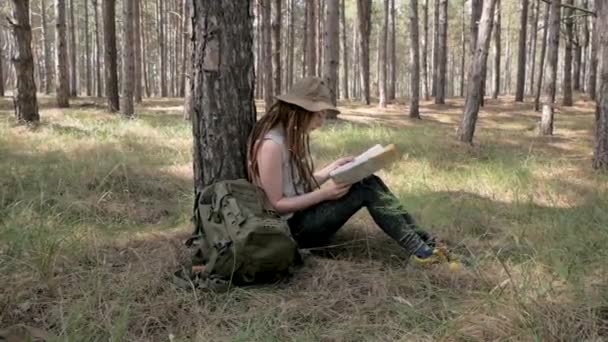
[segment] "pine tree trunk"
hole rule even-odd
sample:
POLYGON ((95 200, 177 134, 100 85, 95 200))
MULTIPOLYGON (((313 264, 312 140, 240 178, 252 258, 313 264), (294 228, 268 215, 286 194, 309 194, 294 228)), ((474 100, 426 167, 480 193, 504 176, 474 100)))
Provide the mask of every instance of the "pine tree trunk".
POLYGON ((264 57, 262 61, 263 65, 264 81, 264 99, 267 112, 273 102, 273 93, 272 60, 272 48, 271 25, 271 0, 262 0, 262 27, 264 39, 263 52, 264 57))
POLYGON ((289 90, 294 82, 295 66, 295 4, 295 0, 289 0, 290 4, 289 21, 289 45, 287 55, 288 53, 288 63, 287 88, 286 90, 289 90))
POLYGON ((342 97, 345 99, 349 99, 349 84, 348 80, 349 68, 349 63, 347 37, 347 32, 346 23, 345 16, 346 18, 345 9, 345 0, 341 0, 341 4, 340 15, 342 26, 342 80, 342 97))
POLYGON ((47 21, 46 6, 46 0, 40 0, 41 15, 42 27, 42 35, 44 51, 44 74, 45 94, 49 95, 52 91, 54 74, 53 69, 51 51, 51 41, 50 34, 47 21))
POLYGON ((595 20, 600 27, 595 31, 601 34, 598 40, 599 50, 601 54, 598 59, 601 64, 599 68, 600 72, 600 84, 599 91, 597 95, 598 101, 597 101, 595 121, 595 142, 592 168, 604 171, 608 170, 608 23, 605 18, 608 18, 608 3, 602 3, 598 1, 596 7, 597 18, 604 18, 603 20, 595 20))
POLYGON ((378 49, 379 53, 379 66, 380 70, 379 75, 379 106, 384 109, 387 105, 387 50, 388 28, 389 6, 389 0, 383 0, 383 22, 379 39, 378 49))
MULTIPOLYGON (((591 43, 589 74, 587 89, 589 95, 592 100, 596 100, 596 92, 598 65, 599 43, 599 36, 601 31, 599 29, 600 24, 601 24, 597 17, 592 19, 593 25, 593 29, 591 43)), ((597 11, 600 0, 595 0, 595 11, 597 11)))
MULTIPOLYGON (((581 89, 580 77, 581 77, 582 50, 582 45, 579 39, 578 39, 572 43, 574 43, 574 51, 573 66, 572 83, 572 87, 574 91, 580 91, 581 89)), ((573 31, 577 31, 576 27, 573 31)))
POLYGON ((535 13, 533 22, 531 28, 532 30, 531 35, 532 39, 531 46, 531 70, 529 74, 529 92, 534 94, 535 84, 536 61, 537 41, 537 36, 539 16, 541 8, 541 0, 537 0, 535 9, 535 13))
POLYGON ((370 52, 369 43, 371 24, 371 1, 367 0, 357 0, 357 6, 358 28, 359 61, 361 77, 361 92, 363 102, 368 106, 370 103, 370 76, 369 53, 370 52))
POLYGON ((141 21, 140 4, 140 0, 130 0, 134 2, 133 7, 133 22, 132 26, 133 30, 133 47, 134 59, 133 57, 134 65, 134 78, 133 95, 135 103, 141 103, 143 94, 142 77, 142 57, 141 34, 141 21))
POLYGON ((553 135, 554 106, 556 87, 558 60, 559 37, 560 23, 560 10, 561 0, 552 0, 551 5, 548 31, 547 46, 547 72, 543 80, 544 84, 542 103, 542 111, 540 131, 541 135, 553 135))
POLYGON ((185 72, 184 107, 184 112, 183 114, 184 120, 191 120, 192 116, 193 103, 192 102, 192 90, 194 85, 193 80, 194 77, 192 57, 193 53, 193 43, 192 39, 193 35, 192 24, 192 18, 193 4, 192 0, 184 0, 184 5, 186 6, 185 11, 187 19, 184 26, 185 44, 187 47, 184 58, 185 72))
POLYGON ((254 8, 255 8, 256 32, 256 54, 257 58, 255 61, 256 65, 255 72, 256 77, 255 90, 256 98, 263 98, 263 93, 264 83, 263 81, 264 77, 263 60, 265 60, 264 55, 264 32, 262 22, 262 0, 256 0, 254 8))
POLYGON ((521 5, 520 24, 519 29, 518 52, 518 66, 516 80, 516 87, 515 102, 523 102, 524 98, 525 84, 526 56, 526 45, 527 29, 528 7, 528 0, 521 0, 521 5))
POLYGON ((323 34, 324 30, 323 26, 324 20, 324 16, 325 0, 318 0, 317 3, 316 17, 317 23, 316 37, 317 43, 317 59, 316 57, 317 63, 317 76, 322 77, 323 75, 323 60, 324 62, 323 49, 324 45, 323 40, 323 34))
MULTIPOLYGON (((324 49, 324 68, 323 77, 327 86, 331 92, 331 98, 333 106, 337 105, 338 82, 339 48, 339 36, 340 0, 327 0, 326 7, 326 20, 324 26, 325 30, 324 49)), ((333 118, 335 118, 334 113, 326 113, 333 118)))
POLYGON ((180 85, 179 96, 185 98, 185 96, 187 85, 188 66, 189 57, 188 59, 189 50, 188 46, 189 44, 189 40, 188 23, 190 19, 189 8, 188 4, 189 0, 182 0, 182 46, 182 54, 180 78, 180 85))
POLYGON ((461 62, 460 69, 461 75, 460 79, 459 96, 464 97, 465 80, 466 76, 465 70, 466 48, 466 34, 465 21, 466 15, 465 11, 466 7, 466 2, 463 1, 462 8, 462 16, 461 21, 462 21, 461 44, 461 62))
POLYGON ((389 52, 390 58, 390 63, 387 64, 390 65, 390 78, 388 86, 388 101, 390 102, 395 100, 396 94, 396 80, 397 70, 396 45, 396 26, 395 21, 396 15, 395 4, 395 0, 390 0, 390 19, 391 24, 390 43, 390 48, 389 52))
POLYGON ((480 101, 483 77, 483 71, 486 67, 488 53, 491 37, 493 20, 496 0, 484 0, 481 18, 479 24, 479 29, 476 47, 470 67, 470 77, 467 92, 467 96, 461 122, 457 134, 460 141, 468 143, 472 143, 477 118, 480 106, 480 101))
MULTIPOLYGON (((12 0, 12 18, 8 19, 10 28, 12 29, 13 37, 16 47, 12 57, 16 78, 17 84, 14 95, 15 112, 17 121, 21 123, 36 123, 40 121, 36 93, 36 86, 34 78, 34 62, 32 54, 31 45, 32 39, 30 21, 29 0, 12 0)), ((0 78, 2 84, 4 78, 0 78)))
POLYGON ((122 34, 123 38, 122 57, 122 94, 121 111, 124 116, 131 119, 134 115, 134 79, 135 75, 134 64, 134 11, 135 1, 126 1, 123 5, 123 27, 122 34))
POLYGON ((160 80, 160 89, 161 97, 168 97, 167 76, 167 68, 166 64, 167 56, 166 46, 165 29, 165 9, 164 0, 157 0, 157 4, 158 30, 159 50, 160 80))
POLYGON ((354 22, 353 27, 353 34, 352 49, 353 67, 352 94, 352 98, 360 98, 359 89, 359 83, 361 79, 360 73, 359 56, 359 51, 358 24, 354 22))
MULTIPOLYGON (((3 54, 4 53, 0 52, 0 97, 4 97, 5 95, 5 89, 4 82, 5 84, 4 78, 3 63, 3 54)), ((4 46, 2 40, 2 34, 0 31, 0 46, 2 47, 4 46)))
POLYGON ((424 86, 424 98, 427 102, 430 98, 429 90, 428 67, 427 63, 428 59, 429 35, 429 17, 428 4, 429 0, 424 0, 423 9, 423 16, 424 34, 422 54, 422 75, 424 86))
POLYGON ((435 0, 434 12, 433 31, 433 44, 432 75, 432 80, 431 95, 435 97, 437 96, 437 85, 439 66, 439 43, 440 39, 439 34, 439 25, 440 21, 439 17, 440 13, 440 0, 435 0))
POLYGON ((99 23, 99 7, 98 0, 92 0, 92 3, 94 11, 95 23, 94 21, 95 27, 95 42, 96 46, 95 50, 96 58, 95 57, 96 63, 95 71, 96 73, 96 95, 98 98, 102 97, 102 80, 101 76, 102 64, 101 58, 102 54, 102 45, 100 40, 99 23))
MULTIPOLYGON (((470 3, 471 8, 470 27, 470 44, 469 48, 470 54, 470 60, 473 62, 474 58, 477 45, 478 34, 479 22, 481 15, 482 8, 483 4, 483 0, 471 0, 470 3)), ((473 69, 471 67, 469 64, 469 71, 473 69)), ((468 76, 470 80, 470 75, 468 75, 468 76)))
POLYGON ((194 183, 196 190, 219 180, 246 178, 247 139, 256 120, 256 114, 253 98, 253 86, 252 19, 249 9, 249 0, 233 0, 211 1, 195 0, 193 9, 194 37, 193 43, 194 57, 193 118, 194 156, 194 183), (215 35, 204 35, 205 29, 209 32, 215 32, 215 35))
POLYGON ((410 47, 411 51, 410 56, 411 73, 410 77, 411 83, 411 88, 410 107, 409 116, 412 118, 420 119, 419 107, 420 71, 419 37, 418 18, 418 0, 410 0, 410 47))
MULTIPOLYGON (((272 35, 274 48, 273 55, 273 77, 274 81, 273 88, 273 94, 282 94, 281 85, 282 76, 281 55, 281 29, 282 13, 281 4, 282 0, 273 0, 274 4, 273 8, 272 23, 272 35)), ((338 23, 337 19, 335 23, 338 23)))
MULTIPOLYGON (((117 70, 117 56, 115 15, 116 11, 115 0, 103 0, 103 13, 104 35, 104 55, 105 75, 106 95, 108 99, 108 110, 112 112, 117 112, 119 108, 118 79, 117 70)), ((60 2, 65 0, 56 0, 60 2)))
POLYGON ((501 0, 496 0, 496 20, 494 26, 494 36, 495 40, 494 45, 494 52, 495 56, 494 63, 494 83, 493 98, 496 99, 498 98, 500 92, 501 60, 501 18, 502 14, 501 7, 501 0))
POLYGON ((147 66, 147 57, 148 52, 147 47, 147 42, 148 38, 147 31, 148 33, 146 22, 146 14, 148 13, 147 8, 148 1, 143 1, 142 6, 143 4, 141 15, 141 24, 140 31, 142 34, 142 60, 143 78, 144 88, 146 93, 146 97, 150 97, 151 93, 150 84, 147 66))
POLYGON ((70 45, 69 49, 70 57, 70 80, 69 93, 71 97, 75 97, 79 94, 78 83, 78 73, 77 54, 78 56, 76 41, 76 34, 77 26, 74 17, 74 0, 69 0, 70 16, 70 26, 69 30, 70 38, 70 45))
POLYGON ((56 95, 58 107, 62 108, 69 107, 69 93, 70 91, 68 65, 68 58, 66 38, 66 11, 65 0, 55 0, 56 28, 56 36, 55 40, 56 44, 56 70, 57 80, 56 95))
MULTIPOLYGON (((584 92, 588 89, 586 87, 587 65, 590 47, 590 38, 589 23, 590 17, 584 17, 583 20, 583 54, 581 64, 580 90, 580 91, 584 92)), ((583 8, 586 9, 588 8, 588 4, 587 0, 583 0, 583 8)))
POLYGON ((85 63, 85 72, 86 94, 88 96, 92 96, 93 89, 92 88, 92 82, 91 59, 91 55, 89 33, 89 11, 88 13, 89 0, 84 0, 84 25, 85 47, 85 57, 84 55, 85 63))
POLYGON ((547 3, 545 7, 545 12, 543 28, 543 38, 541 46, 541 52, 539 64, 539 72, 535 98, 535 111, 540 111, 540 98, 541 94, 544 75, 544 69, 546 53, 547 41, 549 24, 550 12, 550 3, 547 3))
POLYGON ((446 90, 447 64, 447 59, 448 47, 447 43, 448 21, 448 4, 447 0, 440 0, 439 15, 439 41, 437 82, 435 104, 445 104, 446 90))
MULTIPOLYGON (((573 26, 574 25, 572 17, 573 13, 572 9, 566 9, 564 14, 565 15, 566 37, 565 41, 566 41, 564 61, 564 65, 563 90, 562 88, 563 96, 563 106, 573 106, 572 85, 572 57, 574 33, 573 26)), ((570 5, 574 5, 574 0, 567 0, 566 4, 570 5)))
POLYGON ((306 0, 306 25, 303 30, 306 30, 306 51, 305 55, 306 61, 306 76, 317 76, 316 68, 317 64, 316 57, 317 50, 316 45, 316 27, 317 29, 315 12, 316 10, 316 1, 310 0, 306 0))

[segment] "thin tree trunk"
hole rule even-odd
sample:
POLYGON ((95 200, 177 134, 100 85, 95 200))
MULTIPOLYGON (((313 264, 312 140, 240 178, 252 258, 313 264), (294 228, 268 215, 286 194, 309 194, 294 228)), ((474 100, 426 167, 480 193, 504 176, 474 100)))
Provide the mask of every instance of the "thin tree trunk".
MULTIPOLYGON (((562 88, 563 96, 563 106, 573 106, 572 85, 572 56, 574 33, 573 27, 574 23, 572 17, 573 13, 573 9, 565 9, 566 42, 565 51, 564 63, 564 67, 563 90, 562 88)), ((570 5, 574 5, 574 0, 567 0, 566 4, 570 5)))
POLYGON ((598 14, 597 18, 603 18, 603 20, 596 20, 596 24, 600 26, 595 32, 601 35, 598 40, 599 50, 601 54, 598 59, 600 63, 600 84, 599 91, 597 95, 598 99, 596 108, 595 125, 595 142, 592 168, 604 171, 608 170, 608 24, 605 18, 608 18, 608 4, 596 1, 596 10, 598 14))
MULTIPOLYGON (((327 85, 331 92, 331 99, 334 106, 337 104, 338 80, 339 49, 339 38, 340 0, 328 0, 326 4, 326 12, 324 28, 325 29, 324 50, 324 68, 323 77, 327 85)), ((333 113, 328 113, 332 118, 334 117, 333 113)))
POLYGON ((383 22, 381 31, 379 39, 380 43, 378 47, 379 49, 379 65, 380 69, 379 76, 379 106, 384 109, 387 105, 387 49, 388 29, 389 7, 389 0, 383 0, 383 7, 384 8, 383 15, 383 22))
POLYGON ((253 79, 252 19, 249 9, 249 0, 233 0, 211 1, 195 0, 193 9, 194 37, 194 84, 193 89, 194 185, 196 190, 219 180, 246 178, 247 140, 256 120, 256 113, 253 98, 253 79), (205 31, 217 33, 213 35, 204 35, 205 31))
POLYGON ((556 89, 556 85, 558 61, 559 35, 560 23, 560 10, 561 0, 552 0, 551 5, 547 43, 547 72, 544 79, 544 87, 542 103, 542 111, 540 131, 541 135, 553 135, 554 104, 556 89))
POLYGON ((100 40, 99 19, 99 7, 98 0, 92 0, 92 3, 94 11, 95 23, 94 21, 95 27, 95 42, 96 46, 95 50, 96 58, 96 66, 95 70, 96 74, 96 95, 98 98, 102 97, 102 76, 101 78, 102 63, 101 58, 102 60, 102 44, 100 40))
POLYGON ((429 35, 428 4, 429 0, 424 0, 423 9, 423 16, 424 34, 422 54, 422 75, 424 86, 424 98, 427 102, 430 98, 429 90, 428 67, 427 63, 428 59, 428 48, 429 44, 428 43, 429 35))
POLYGON ((158 30, 159 50, 160 80, 160 89, 161 97, 168 97, 167 78, 167 68, 166 64, 167 54, 166 48, 165 27, 165 17, 164 0, 157 0, 157 4, 158 30))
POLYGON ((182 52, 182 56, 180 78, 180 84, 179 97, 185 97, 186 87, 186 76, 188 73, 188 55, 189 51, 188 47, 189 43, 188 22, 190 18, 189 11, 188 0, 183 0, 181 9, 182 13, 182 52))
POLYGON ((357 5, 359 49, 359 61, 360 67, 362 100, 366 105, 370 105, 370 76, 369 53, 370 52, 369 43, 371 24, 371 1, 367 0, 357 0, 357 5))
POLYGON ((134 2, 133 7, 133 27, 134 69, 134 79, 133 94, 135 103, 141 103, 143 90, 142 83, 142 56, 141 33, 141 21, 140 4, 140 0, 130 0, 134 2))
POLYGON ((411 73, 410 77, 411 85, 410 107, 409 116, 412 118, 420 119, 419 107, 420 69, 419 40, 418 15, 418 0, 410 0, 410 43, 411 51, 410 55, 411 73))
POLYGON ((323 28, 324 20, 324 16, 325 0, 317 0, 317 8, 316 12, 317 28, 316 32, 317 36, 316 35, 317 45, 317 76, 322 77, 323 69, 324 53, 323 49, 324 45, 323 38, 324 26, 323 28))
POLYGON ((340 16, 342 24, 342 73, 342 97, 345 99, 349 99, 349 88, 348 76, 349 72, 348 65, 349 67, 348 58, 348 54, 347 33, 345 16, 345 0, 341 0, 340 16))
POLYGON ((550 5, 548 2, 545 7, 545 12, 543 30, 543 38, 541 48, 541 52, 539 64, 539 73, 536 91, 535 102, 535 111, 540 111, 540 99, 544 74, 544 65, 546 54, 547 40, 549 28, 550 9, 550 5))
POLYGON ((289 25, 289 45, 287 53, 288 55, 288 65, 287 86, 287 90, 289 90, 294 82, 295 66, 295 4, 295 0, 290 0, 289 25))
POLYGON ((78 56, 76 41, 76 34, 77 26, 74 17, 74 0, 70 0, 69 6, 70 8, 70 46, 69 51, 70 49, 70 84, 69 88, 70 96, 75 97, 79 94, 78 84, 78 73, 77 54, 78 56))
POLYGON ((122 52, 123 56, 122 61, 122 92, 123 94, 121 106, 121 112, 125 117, 130 118, 134 116, 134 104, 133 100, 134 90, 134 79, 135 75, 134 64, 134 11, 135 1, 126 1, 123 5, 123 47, 122 52))
POLYGON ((264 51, 263 67, 264 71, 264 98, 266 111, 268 111, 273 102, 273 81, 272 72, 273 74, 272 65, 272 48, 271 25, 271 0, 262 0, 262 23, 264 39, 263 51, 264 51))
POLYGON ((91 58, 90 42, 89 35, 89 15, 88 6, 89 0, 84 0, 84 25, 85 47, 85 54, 84 58, 85 62, 85 72, 86 94, 88 96, 92 96, 93 89, 92 84, 91 58))
POLYGON ((432 80, 431 95, 436 97, 437 93, 437 86, 439 58, 438 51, 439 53, 439 26, 440 18, 439 20, 440 10, 440 0, 435 0, 434 12, 434 16, 433 27, 434 27, 433 34, 433 49, 432 72, 432 80))
MULTIPOLYGON (((598 65, 599 43, 599 38, 600 32, 599 28, 600 24, 600 20, 596 18, 592 20, 593 24, 593 29, 591 43, 589 75, 587 89, 590 96, 591 100, 596 100, 596 92, 598 65)), ((597 11, 600 0, 595 0, 595 10, 597 11)))
MULTIPOLYGON (((143 11, 140 12, 141 18, 141 24, 140 31, 142 34, 142 60, 143 78, 144 86, 146 94, 146 97, 150 97, 151 93, 148 69, 147 64, 147 56, 148 52, 147 47, 147 36, 148 38, 147 31, 148 33, 146 22, 147 5, 148 1, 143 1, 143 5, 140 1, 140 3, 143 7, 143 11)), ((185 1, 191 1, 187 0, 185 1)))
POLYGON ((361 78, 359 74, 360 73, 359 56, 358 44, 359 40, 358 35, 359 35, 358 30, 358 26, 355 22, 353 25, 353 35, 352 48, 353 64, 352 97, 357 98, 361 98, 358 89, 361 78))
POLYGON ((479 99, 482 95, 483 70, 486 66, 492 30, 492 25, 494 14, 496 0, 485 0, 479 25, 479 29, 476 47, 470 67, 470 76, 462 119, 457 134, 460 141, 468 143, 472 143, 477 118, 480 106, 480 101, 479 99))
POLYGON ((56 28, 56 36, 55 40, 56 44, 56 68, 57 80, 56 95, 58 107, 62 108, 69 107, 69 86, 68 57, 66 39, 66 11, 65 0, 55 0, 56 28))
MULTIPOLYGON (((0 97, 4 97, 5 95, 5 88, 4 84, 5 82, 4 78, 3 63, 3 54, 4 53, 0 52, 0 97)), ((0 30, 0 47, 4 48, 2 32, 0 30)))
MULTIPOLYGON (((473 61, 475 54, 478 36, 479 20, 480 20, 483 2, 483 0, 471 0, 470 3, 471 8, 470 29, 470 45, 469 49, 470 53, 470 60, 473 61)), ((470 65, 468 70, 472 70, 470 65)))
POLYGON ((445 104, 445 100, 447 69, 447 56, 448 50, 447 42, 448 20, 448 5, 447 0, 440 0, 439 13, 439 24, 438 65, 437 82, 435 104, 445 104))
MULTIPOLYGON (((273 0, 274 4, 273 9, 272 24, 273 46, 274 44, 273 59, 273 75, 274 81, 273 90, 273 94, 282 94, 281 87, 282 74, 281 57, 281 29, 282 13, 281 4, 282 0, 273 0)), ((337 19, 336 21, 337 25, 338 23, 337 19)))
POLYGON ((306 76, 317 76, 316 67, 317 67, 317 63, 316 30, 317 27, 316 22, 316 18, 315 14, 317 5, 315 5, 316 1, 310 0, 306 0, 306 25, 304 29, 306 30, 306 76))
POLYGON ((528 0, 521 0, 521 4, 520 25, 519 30, 518 53, 518 68, 516 80, 516 87, 515 102, 523 102, 524 98, 525 84, 526 56, 526 45, 527 29, 528 7, 528 0))
POLYGON ((265 38, 264 33, 262 22, 262 0, 256 0, 255 3, 256 16, 255 14, 256 22, 256 39, 257 37, 256 46, 256 54, 257 56, 255 73, 256 75, 256 81, 255 92, 257 98, 263 98, 264 80, 264 76, 263 61, 265 60, 264 51, 264 42, 265 38))
POLYGON ((541 0, 537 0, 535 13, 534 20, 532 26, 532 30, 531 35, 532 39, 531 48, 531 70, 529 74, 529 91, 534 94, 535 84, 536 61, 537 41, 537 36, 539 16, 541 9, 540 4, 541 6, 541 0))
POLYGON ((495 13, 496 19, 494 26, 494 36, 495 40, 494 45, 494 52, 495 56, 494 63, 494 83, 493 98, 497 99, 500 93, 501 59, 501 18, 502 14, 501 7, 501 0, 496 0, 496 15, 495 13))
MULTIPOLYGON (((584 92, 586 91, 587 62, 589 54, 590 46, 589 47, 590 40, 589 21, 592 18, 588 17, 583 17, 583 54, 581 64, 580 90, 584 92)), ((583 8, 586 9, 588 8, 588 4, 587 0, 583 0, 583 8)))
POLYGON ((117 70, 117 58, 116 35, 115 12, 116 12, 115 0, 103 0, 103 12, 104 34, 104 55, 106 95, 108 99, 108 110, 112 112, 117 112, 119 108, 118 79, 117 70))
MULTIPOLYGON (((16 48, 12 56, 17 84, 14 95, 15 112, 17 121, 23 123, 35 123, 40 121, 36 93, 36 86, 34 78, 34 62, 31 47, 31 41, 32 39, 30 21, 29 0, 12 0, 12 18, 8 18, 16 48)), ((0 78, 2 84, 4 78, 0 78)))
POLYGON ((391 0, 390 3, 391 28, 390 39, 390 48, 389 52, 390 56, 390 63, 387 64, 390 65, 390 79, 388 87, 388 101, 394 101, 396 96, 396 80, 397 70, 396 45, 396 32, 395 17, 396 19, 395 11, 395 0, 391 0))
POLYGON ((51 51, 51 39, 49 30, 47 22, 46 5, 46 0, 40 0, 41 15, 42 25, 42 32, 44 52, 44 76, 45 92, 48 96, 52 91, 54 74, 53 69, 51 51))
MULTIPOLYGON (((577 38, 574 42, 573 40, 574 48, 573 70, 572 81, 572 87, 574 91, 581 91, 580 75, 581 76, 582 52, 583 48, 580 39, 577 38)), ((574 31, 576 32, 578 31, 578 27, 575 26, 574 31)), ((578 36, 578 32, 576 35, 578 36)))
MULTIPOLYGON (((460 81, 459 96, 464 98, 465 76, 465 70, 466 48, 466 33, 465 20, 466 16, 465 12, 466 6, 466 2, 463 1, 462 8, 462 19, 461 17, 462 22, 461 43, 461 63, 460 68, 461 74, 460 81)), ((423 59, 423 63, 425 63, 424 61, 423 59)))
POLYGON ((185 120, 191 120, 193 107, 192 98, 192 90, 194 85, 193 81, 194 77, 192 57, 193 53, 193 43, 192 39, 193 35, 192 18, 193 4, 192 0, 184 0, 185 10, 187 19, 184 26, 185 44, 187 47, 184 59, 185 71, 184 70, 185 76, 184 103, 184 111, 183 115, 185 120))
POLYGON ((307 67, 308 61, 308 47, 309 41, 308 43, 309 37, 308 39, 309 34, 308 30, 309 4, 309 0, 304 3, 305 7, 305 12, 302 29, 303 34, 302 45, 302 51, 301 60, 302 64, 301 73, 301 77, 304 78, 308 73, 307 67))

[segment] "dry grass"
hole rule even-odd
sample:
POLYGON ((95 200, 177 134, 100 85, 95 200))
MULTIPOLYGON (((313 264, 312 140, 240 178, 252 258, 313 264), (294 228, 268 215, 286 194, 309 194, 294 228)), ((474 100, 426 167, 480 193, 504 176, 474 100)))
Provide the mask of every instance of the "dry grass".
POLYGON ((372 341, 605 340, 608 336, 608 291, 607 286, 608 200, 605 177, 590 170, 594 105, 580 97, 574 107, 558 111, 555 137, 539 138, 534 133, 537 117, 529 103, 514 105, 509 97, 489 101, 480 116, 475 147, 462 146, 453 139, 463 100, 451 98, 446 106, 422 103, 422 120, 404 119, 405 105, 396 103, 385 110, 345 102, 343 117, 314 135, 314 152, 319 164, 341 155, 358 153, 374 143, 395 142, 407 156, 393 168, 380 174, 422 225, 446 238, 467 263, 466 269, 451 273, 444 265, 422 270, 406 265, 400 250, 361 212, 337 235, 335 247, 315 252, 289 283, 236 289, 226 294, 194 293, 173 288, 168 276, 188 256, 180 242, 189 234, 188 215, 191 205, 190 127, 181 117, 179 100, 149 100, 139 107, 137 120, 126 121, 103 111, 102 100, 79 99, 73 109, 63 111, 52 108, 52 99, 42 98, 42 123, 33 129, 13 125, 9 100, 0 100, 0 328, 21 323, 51 332, 57 340, 176 341, 186 340, 279 341, 372 341))

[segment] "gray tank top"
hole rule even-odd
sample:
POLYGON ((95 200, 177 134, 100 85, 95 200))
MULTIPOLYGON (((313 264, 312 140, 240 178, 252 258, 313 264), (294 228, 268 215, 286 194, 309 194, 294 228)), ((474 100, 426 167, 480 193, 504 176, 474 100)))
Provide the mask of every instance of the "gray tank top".
MULTIPOLYGON (((263 140, 270 140, 282 146, 282 181, 283 197, 292 197, 305 192, 304 185, 300 176, 291 159, 289 151, 286 142, 284 131, 282 127, 272 129, 264 136, 263 140)), ((281 215, 286 219, 291 217, 293 214, 281 215)))

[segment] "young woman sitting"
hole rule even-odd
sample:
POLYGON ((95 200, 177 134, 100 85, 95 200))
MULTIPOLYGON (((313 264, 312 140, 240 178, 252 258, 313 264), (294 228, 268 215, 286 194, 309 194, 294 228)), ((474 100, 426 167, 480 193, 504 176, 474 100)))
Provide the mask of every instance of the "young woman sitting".
POLYGON ((389 209, 397 200, 380 178, 374 175, 354 184, 338 184, 330 180, 329 173, 336 168, 349 162, 353 158, 340 158, 322 169, 314 172, 309 146, 309 133, 323 125, 326 111, 339 112, 331 103, 330 90, 321 79, 313 77, 305 78, 294 84, 287 94, 277 96, 278 100, 256 124, 249 139, 248 152, 248 172, 251 181, 263 189, 271 207, 286 219, 294 238, 302 248, 323 245, 361 208, 366 207, 377 225, 386 233, 403 247, 406 253, 424 259, 432 256, 434 243, 429 234, 417 228, 411 216, 404 211, 399 212, 389 209))

